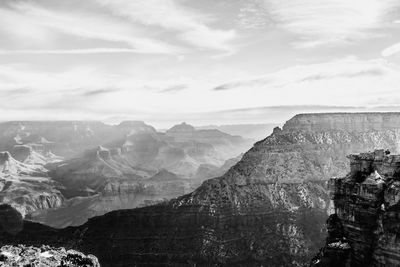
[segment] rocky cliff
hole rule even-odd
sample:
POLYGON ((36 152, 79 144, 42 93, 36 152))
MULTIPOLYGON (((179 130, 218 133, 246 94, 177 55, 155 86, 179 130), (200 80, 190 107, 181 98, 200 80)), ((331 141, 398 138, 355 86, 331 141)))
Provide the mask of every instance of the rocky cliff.
POLYGON ((71 247, 98 256, 101 263, 107 266, 146 265, 204 265, 289 266, 305 266, 323 244, 325 235, 325 223, 331 204, 326 185, 327 180, 333 176, 344 176, 349 171, 347 155, 377 148, 388 148, 397 152, 400 135, 400 114, 395 113, 385 114, 335 114, 331 120, 328 114, 316 115, 299 115, 288 121, 282 129, 276 128, 270 136, 256 144, 223 176, 205 181, 200 187, 193 192, 164 204, 139 209, 114 211, 102 216, 93 218, 80 227, 56 230, 32 223, 26 222, 23 231, 16 236, 4 235, 0 242, 6 243, 21 242, 30 244, 44 240, 56 245, 67 244, 71 247), (381 124, 378 128, 376 121, 381 124))
POLYGON ((382 150, 378 150, 372 153, 366 153, 349 156, 351 169, 349 174, 343 178, 335 178, 330 180, 330 185, 332 192, 332 199, 334 203, 334 212, 328 220, 328 238, 325 246, 312 261, 312 266, 399 266, 400 262, 399 221, 400 211, 399 207, 400 185, 400 155, 392 155, 382 150))

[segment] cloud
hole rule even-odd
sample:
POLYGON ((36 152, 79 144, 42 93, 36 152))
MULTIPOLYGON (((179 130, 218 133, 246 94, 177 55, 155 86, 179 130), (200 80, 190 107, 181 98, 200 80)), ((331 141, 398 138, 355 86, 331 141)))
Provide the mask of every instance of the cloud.
POLYGON ((184 84, 180 84, 176 85, 170 86, 166 88, 159 91, 161 93, 167 93, 176 92, 184 90, 188 88, 188 86, 184 84))
POLYGON ((180 4, 175 0, 137 0, 133 1, 127 0, 95 0, 99 3, 112 10, 114 14, 127 18, 135 23, 139 23, 144 25, 160 27, 167 30, 177 32, 177 37, 195 47, 219 50, 232 53, 234 49, 231 43, 237 36, 236 32, 232 29, 228 30, 216 29, 207 25, 207 22, 212 21, 211 17, 202 14, 195 10, 186 8, 180 4))
POLYGON ((381 52, 383 53, 381 53, 383 57, 389 57, 396 54, 400 52, 400 43, 397 43, 393 45, 389 47, 388 47, 381 52))
POLYGON ((283 69, 279 71, 262 76, 247 80, 235 81, 216 86, 212 89, 216 91, 246 88, 246 89, 260 87, 279 88, 291 85, 299 85, 302 83, 306 84, 318 82, 328 82, 333 83, 338 80, 349 79, 365 78, 382 77, 392 70, 389 65, 383 60, 376 60, 364 61, 351 57, 343 59, 335 60, 330 62, 305 65, 300 65, 283 69))
POLYGON ((376 109, 380 106, 395 105, 400 97, 400 93, 397 88, 400 83, 399 67, 382 59, 363 60, 352 57, 324 63, 301 65, 287 68, 258 77, 224 84, 225 90, 207 90, 207 86, 197 80, 176 79, 152 81, 145 80, 141 81, 132 75, 111 75, 98 69, 86 68, 75 68, 64 71, 50 73, 38 70, 28 65, 0 65, 0 84, 1 108, 0 118, 27 118, 31 116, 37 119, 96 119, 113 116, 132 116, 137 119, 167 123, 176 120, 194 121, 198 124, 217 123, 258 123, 270 121, 282 121, 299 112, 359 111, 376 109))
POLYGON ((136 53, 145 52, 134 49, 124 48, 88 48, 86 49, 55 49, 49 50, 39 49, 35 50, 29 49, 14 50, 10 49, 11 50, 6 50, 0 49, 0 55, 25 54, 87 54, 120 53, 136 53))
POLYGON ((106 94, 115 92, 118 90, 112 89, 94 89, 96 90, 91 90, 87 91, 82 94, 84 96, 94 96, 106 94))
POLYGON ((346 44, 366 39, 382 36, 382 29, 388 26, 392 22, 391 13, 395 8, 400 6, 400 2, 393 0, 384 1, 376 0, 332 0, 328 1, 312 0, 295 0, 291 1, 269 0, 264 0, 264 7, 268 12, 272 20, 278 27, 295 34, 298 37, 293 44, 297 48, 307 48, 325 45, 335 45, 346 44))
MULTIPOLYGON (((34 4, 31 2, 18 1, 10 5, 10 8, 0 8, 0 31, 6 32, 21 40, 17 42, 18 46, 22 44, 26 45, 27 41, 31 41, 42 46, 47 46, 51 45, 54 38, 58 38, 57 34, 63 34, 86 39, 100 40, 110 42, 118 46, 111 48, 79 49, 69 49, 58 52, 65 53, 99 53, 122 51, 126 52, 149 53, 178 54, 182 52, 182 48, 167 43, 156 39, 149 36, 133 25, 107 15, 99 13, 76 10, 64 10, 60 8, 47 8, 34 4), (13 25, 12 29, 4 29, 10 25, 13 25)), ((44 49, 43 53, 56 53, 56 51, 51 49, 44 49)), ((34 53, 34 50, 26 50, 25 53, 34 53)))

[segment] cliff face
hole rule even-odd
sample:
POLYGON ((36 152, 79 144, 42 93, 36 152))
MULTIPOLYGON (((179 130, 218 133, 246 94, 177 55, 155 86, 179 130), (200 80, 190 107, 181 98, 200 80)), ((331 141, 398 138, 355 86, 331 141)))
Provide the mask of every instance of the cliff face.
POLYGON ((351 169, 347 177, 329 180, 332 192, 332 199, 334 203, 334 212, 328 220, 328 236, 326 244, 319 254, 312 262, 312 266, 399 266, 400 262, 399 220, 400 212, 399 206, 400 194, 400 155, 390 156, 382 150, 378 150, 373 153, 366 153, 349 156, 351 169))
POLYGON ((359 114, 335 114, 333 119, 338 121, 326 123, 328 115, 324 115, 297 116, 288 122, 282 129, 276 128, 270 136, 254 145, 237 164, 221 177, 208 180, 193 192, 164 204, 139 209, 114 211, 99 217, 93 218, 80 227, 61 230, 50 229, 33 223, 26 223, 23 231, 16 236, 4 235, 0 242, 17 242, 34 243, 43 240, 58 245, 67 244, 82 251, 96 255, 103 265, 122 266, 152 264, 186 265, 191 264, 209 264, 260 266, 302 266, 309 263, 309 260, 323 244, 325 235, 324 224, 331 206, 326 184, 327 180, 333 176, 344 176, 349 170, 346 155, 376 148, 387 148, 397 152, 400 135, 400 114, 365 114, 370 119, 359 121, 363 116, 359 114), (375 121, 391 121, 377 127, 375 121))
POLYGON ((246 183, 246 181, 275 182, 288 183, 317 180, 327 180, 334 176, 344 176, 349 171, 346 156, 350 154, 381 148, 388 148, 394 153, 399 152, 400 138, 400 114, 394 113, 369 113, 365 114, 331 114, 313 114, 297 115, 286 123, 282 129, 275 128, 273 134, 258 143, 244 155, 241 161, 224 176, 236 183, 246 183))
POLYGON ((381 131, 394 130, 398 130, 399 128, 400 120, 399 113, 327 113, 323 114, 301 114, 297 115, 285 124, 284 129, 287 130, 294 130, 317 131, 340 130, 351 132, 381 131))

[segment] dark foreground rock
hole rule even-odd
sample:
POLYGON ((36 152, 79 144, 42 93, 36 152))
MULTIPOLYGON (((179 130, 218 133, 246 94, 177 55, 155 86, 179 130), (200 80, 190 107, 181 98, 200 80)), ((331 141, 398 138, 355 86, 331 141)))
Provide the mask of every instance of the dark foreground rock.
POLYGON ((312 261, 311 266, 400 266, 400 260, 400 207, 399 203, 400 197, 400 155, 389 155, 382 150, 349 156, 351 163, 351 171, 345 178, 333 179, 330 182, 335 209, 335 213, 331 215, 328 221, 328 236, 326 244, 312 261))

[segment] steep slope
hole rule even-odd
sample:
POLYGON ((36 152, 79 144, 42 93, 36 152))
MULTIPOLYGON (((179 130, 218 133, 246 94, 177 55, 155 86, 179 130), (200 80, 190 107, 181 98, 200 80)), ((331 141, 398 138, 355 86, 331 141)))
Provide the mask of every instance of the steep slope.
POLYGON ((324 225, 330 205, 326 182, 330 177, 345 175, 349 171, 346 155, 376 148, 387 148, 397 152, 400 135, 400 113, 372 113, 370 114, 321 114, 299 115, 288 121, 282 129, 276 128, 270 136, 254 145, 233 168, 221 177, 206 181, 194 192, 164 204, 132 210, 113 211, 103 216, 92 218, 85 224, 77 228, 69 228, 57 231, 31 223, 26 223, 23 232, 15 237, 5 235, 2 242, 24 242, 29 243, 45 240, 53 244, 66 243, 83 251, 98 256, 101 263, 106 266, 153 265, 159 264, 182 265, 194 264, 207 265, 213 264, 257 266, 261 265, 274 266, 302 266, 308 264, 309 260, 323 243, 324 235, 324 225))

